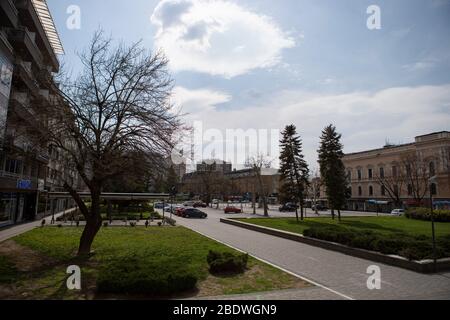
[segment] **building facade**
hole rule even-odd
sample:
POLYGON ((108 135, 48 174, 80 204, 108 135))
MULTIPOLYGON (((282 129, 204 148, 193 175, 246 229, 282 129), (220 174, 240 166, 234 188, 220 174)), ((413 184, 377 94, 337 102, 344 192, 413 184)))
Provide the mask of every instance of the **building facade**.
POLYGON ((1 70, 0 91, 0 225, 11 224, 35 219, 39 213, 45 212, 50 208, 57 210, 69 205, 63 200, 54 200, 54 203, 47 203, 45 199, 45 191, 62 191, 61 176, 69 174, 76 180, 76 172, 67 173, 61 161, 61 156, 56 149, 44 141, 36 141, 35 136, 30 128, 45 126, 48 116, 39 111, 39 106, 45 105, 51 106, 56 94, 52 75, 60 70, 57 54, 63 53, 62 47, 45 0, 1 0, 0 5, 0 66, 1 70))
POLYGON ((450 132, 444 131, 416 137, 415 142, 401 145, 388 145, 383 148, 348 154, 344 156, 343 161, 347 171, 350 198, 347 205, 349 210, 378 211, 388 211, 399 206, 403 207, 425 205, 431 205, 430 194, 431 193, 435 207, 448 207, 450 199, 450 132))

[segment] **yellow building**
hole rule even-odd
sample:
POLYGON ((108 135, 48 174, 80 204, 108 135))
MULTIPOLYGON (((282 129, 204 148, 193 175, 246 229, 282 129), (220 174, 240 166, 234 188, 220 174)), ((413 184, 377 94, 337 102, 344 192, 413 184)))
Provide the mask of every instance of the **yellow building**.
POLYGON ((344 155, 343 161, 346 168, 350 186, 351 198, 348 202, 348 210, 368 210, 372 211, 379 210, 387 211, 398 206, 430 205, 430 192, 432 196, 434 205, 438 207, 448 207, 450 199, 450 132, 444 131, 416 137, 415 142, 401 145, 388 145, 383 148, 353 153, 344 155))

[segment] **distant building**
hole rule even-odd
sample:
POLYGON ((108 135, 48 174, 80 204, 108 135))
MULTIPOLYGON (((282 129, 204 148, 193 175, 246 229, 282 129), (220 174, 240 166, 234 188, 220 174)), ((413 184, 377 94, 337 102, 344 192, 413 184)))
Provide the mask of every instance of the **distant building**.
POLYGON ((429 190, 433 195, 435 206, 449 206, 450 200, 450 132, 444 131, 415 137, 415 142, 398 145, 388 145, 383 148, 347 154, 343 158, 349 181, 349 190, 351 197, 348 202, 348 209, 355 210, 368 210, 372 211, 379 210, 388 211, 395 206, 394 202, 385 186, 385 181, 392 184, 392 189, 397 190, 403 206, 421 205, 415 200, 414 193, 415 184, 419 183, 421 190, 428 187, 422 182, 411 181, 411 167, 420 166, 425 177, 435 176, 435 180, 429 183, 429 187, 422 204, 429 204, 429 190), (416 159, 414 163, 409 164, 405 161, 408 157, 416 159))
POLYGON ((232 164, 224 161, 215 159, 210 159, 212 160, 205 160, 197 164, 196 169, 197 172, 202 172, 209 171, 220 172, 224 174, 228 173, 232 171, 232 164))

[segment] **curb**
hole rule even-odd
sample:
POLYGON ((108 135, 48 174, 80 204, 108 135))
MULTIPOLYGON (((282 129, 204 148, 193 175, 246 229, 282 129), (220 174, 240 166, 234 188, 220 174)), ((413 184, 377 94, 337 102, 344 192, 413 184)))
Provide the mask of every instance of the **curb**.
POLYGON ((247 223, 226 218, 221 218, 219 222, 231 225, 271 235, 294 241, 299 242, 329 250, 336 251, 348 255, 381 263, 406 269, 421 273, 435 273, 450 270, 450 258, 441 259, 436 262, 436 269, 432 260, 412 261, 407 260, 406 258, 395 255, 387 255, 380 253, 351 247, 337 243, 322 240, 308 237, 295 233, 247 223))

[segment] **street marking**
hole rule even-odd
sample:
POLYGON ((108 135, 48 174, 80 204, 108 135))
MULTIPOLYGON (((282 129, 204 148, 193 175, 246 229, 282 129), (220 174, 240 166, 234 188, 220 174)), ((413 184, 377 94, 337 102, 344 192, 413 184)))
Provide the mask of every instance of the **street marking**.
POLYGON ((284 268, 274 264, 266 260, 249 253, 242 250, 224 242, 215 238, 198 231, 192 229, 190 229, 199 234, 229 247, 242 253, 245 253, 256 259, 261 261, 278 269, 287 273, 300 279, 308 282, 318 287, 320 287, 327 290, 348 300, 355 300, 355 299, 323 285, 305 277, 297 274, 284 268))

